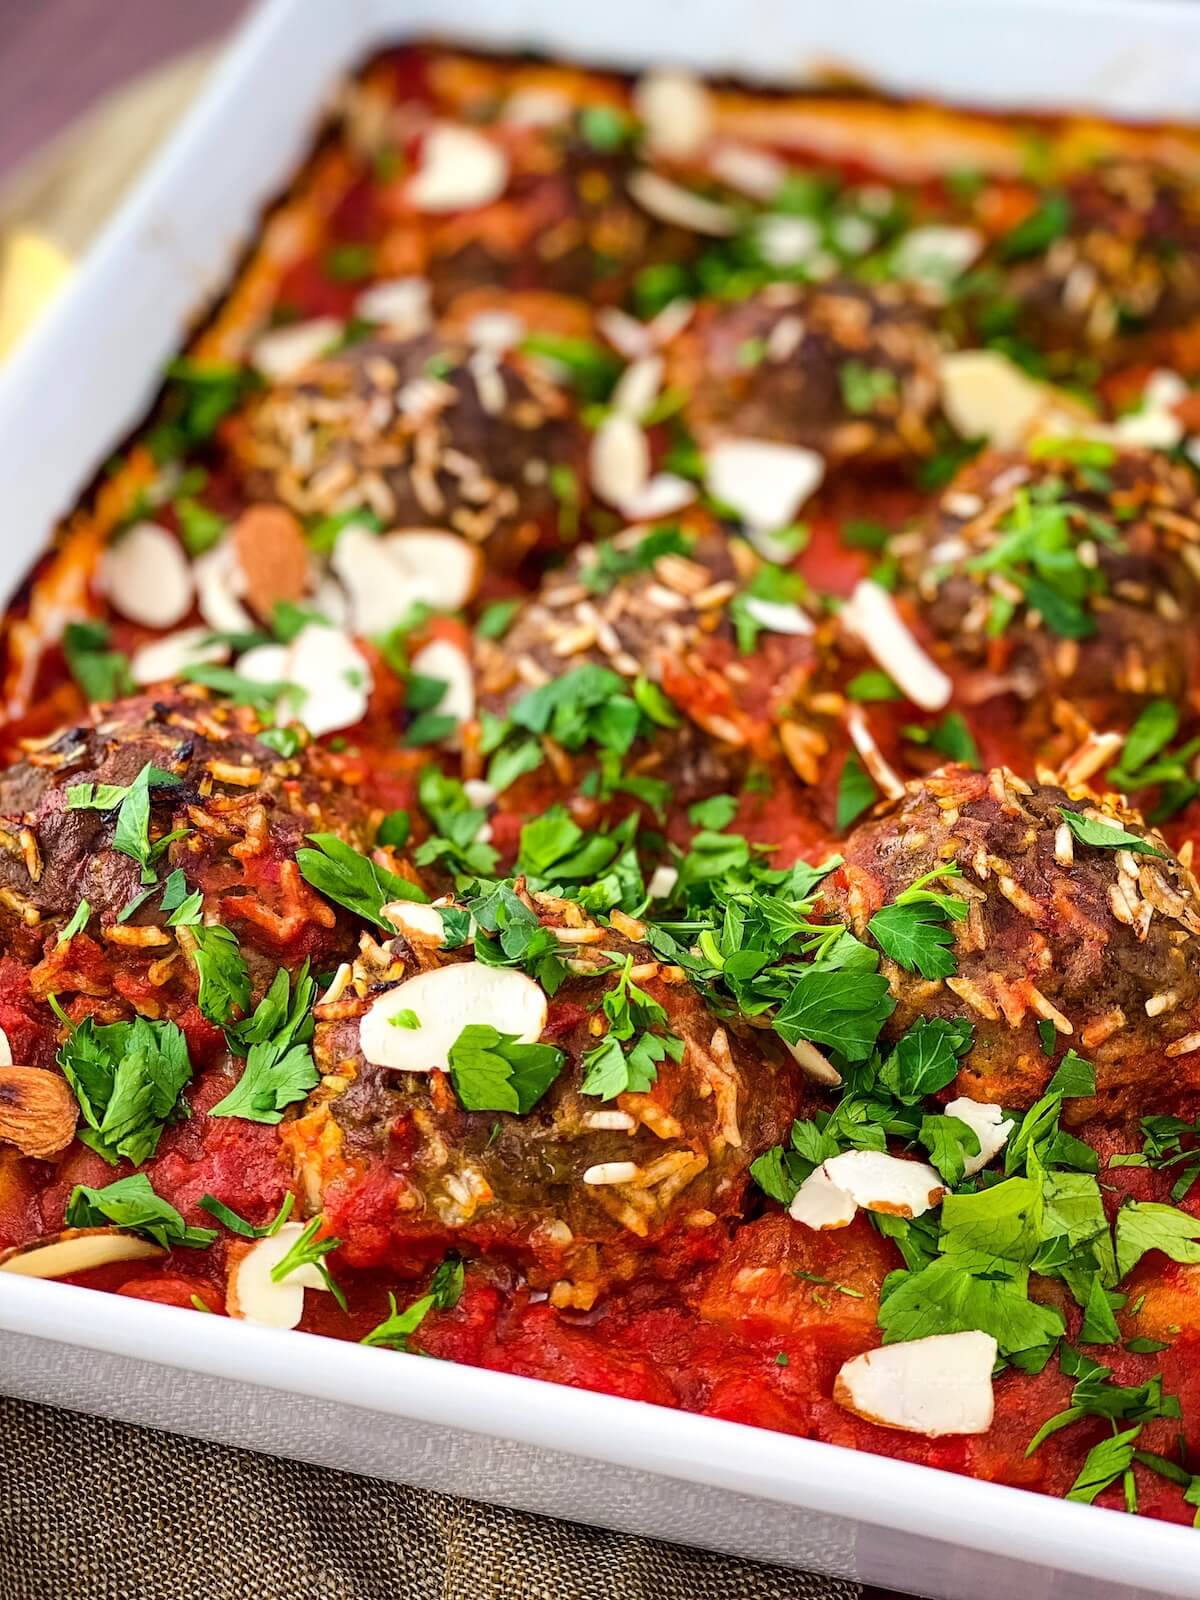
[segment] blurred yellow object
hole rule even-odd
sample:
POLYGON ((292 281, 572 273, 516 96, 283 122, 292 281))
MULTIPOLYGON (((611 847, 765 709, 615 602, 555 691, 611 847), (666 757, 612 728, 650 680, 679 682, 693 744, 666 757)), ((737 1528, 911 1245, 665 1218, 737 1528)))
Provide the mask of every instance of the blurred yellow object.
POLYGON ((19 228, 12 231, 6 239, 0 259, 0 360, 4 360, 70 278, 74 269, 71 260, 63 250, 47 236, 31 229, 19 228))

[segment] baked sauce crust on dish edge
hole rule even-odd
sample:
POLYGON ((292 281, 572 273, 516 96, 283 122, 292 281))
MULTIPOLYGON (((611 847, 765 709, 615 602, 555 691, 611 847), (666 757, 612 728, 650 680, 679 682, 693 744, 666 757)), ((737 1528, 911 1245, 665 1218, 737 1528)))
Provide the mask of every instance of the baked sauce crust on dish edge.
POLYGON ((418 45, 382 54, 348 85, 319 148, 264 224, 230 291, 167 373, 152 415, 63 525, 4 619, 0 877, 0 1274, 62 1278, 107 1292, 640 1398, 1176 1522, 1200 1507, 1200 898, 1192 867, 1200 816, 1200 442, 1200 135, 1079 118, 989 117, 840 90, 774 96, 658 70, 638 79, 418 45))

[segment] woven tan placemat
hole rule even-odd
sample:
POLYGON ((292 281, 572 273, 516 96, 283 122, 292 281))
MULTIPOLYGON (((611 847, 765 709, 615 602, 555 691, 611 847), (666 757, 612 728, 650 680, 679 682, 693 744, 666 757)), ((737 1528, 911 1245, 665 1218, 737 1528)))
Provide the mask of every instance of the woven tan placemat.
POLYGON ((857 1586, 560 1522, 33 1405, 0 1399, 0 1600, 610 1600, 856 1600, 857 1586))

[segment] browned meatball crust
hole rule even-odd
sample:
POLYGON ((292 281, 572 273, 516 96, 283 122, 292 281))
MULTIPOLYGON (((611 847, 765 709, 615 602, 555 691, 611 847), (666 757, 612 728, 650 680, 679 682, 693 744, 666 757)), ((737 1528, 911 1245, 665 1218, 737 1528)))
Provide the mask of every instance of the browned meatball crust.
POLYGON ((835 284, 808 289, 775 286, 748 300, 731 304, 707 303, 669 350, 668 383, 689 397, 685 415, 702 441, 733 434, 811 448, 830 460, 900 458, 928 453, 932 447, 930 424, 938 405, 937 342, 926 310, 909 290, 887 283, 874 289, 835 284))
POLYGON ((1008 692, 1026 704, 1025 718, 1035 739, 1054 718, 1055 701, 1062 697, 1078 717, 1095 727, 1127 727, 1148 699, 1165 698, 1186 704, 1196 691, 1200 656, 1193 619, 1200 596, 1200 507, 1190 474, 1159 452, 1129 449, 1073 458, 1065 445, 1061 456, 989 452, 958 475, 923 528, 897 541, 904 580, 944 663, 968 668, 964 697, 977 702, 1008 692))
MULTIPOLYGON (((1000 768, 986 774, 953 768, 910 785, 904 799, 853 832, 844 847, 846 867, 830 892, 836 907, 860 933, 871 916, 921 876, 946 863, 955 863, 963 875, 941 886, 968 900, 968 914, 955 925, 956 973, 930 981, 884 961, 898 1005, 888 1029, 898 1034, 919 1017, 965 1018, 975 1026, 974 1045, 962 1062, 955 1092, 1009 1106, 1027 1106, 1043 1091, 1055 1065, 1038 1035, 1038 1021, 1052 1023, 1059 1051, 1067 1044, 1095 1064, 1100 1109, 1114 1113, 1151 1109, 1200 1079, 1200 908, 1195 879, 1137 813, 1115 801, 1046 786, 1034 788, 1000 768), (1093 846, 1076 839, 1062 818, 1065 809, 1147 841, 1155 852, 1093 846)), ((1081 1113, 1090 1102, 1070 1102, 1081 1113)))
POLYGON ((406 340, 371 338, 323 360, 259 397, 231 430, 234 450, 254 496, 279 500, 304 517, 367 507, 387 526, 446 526, 487 547, 490 567, 515 567, 535 546, 559 543, 559 504, 552 486, 552 468, 568 468, 578 483, 582 435, 569 423, 567 395, 528 364, 426 334, 406 340))
POLYGON ((359 1021, 371 1001, 418 968, 460 958, 411 950, 402 940, 364 952, 354 969, 354 983, 333 1006, 319 1007, 315 1051, 324 1080, 285 1137, 312 1206, 320 1205, 335 1231, 341 1214, 360 1216, 384 1195, 375 1229, 354 1228, 372 1258, 411 1269, 451 1248, 468 1254, 493 1253, 518 1264, 535 1287, 550 1288, 558 1304, 588 1306, 602 1286, 633 1274, 650 1250, 659 1257, 705 1251, 720 1218, 739 1215, 751 1160, 782 1137, 796 1111, 796 1074, 768 1034, 742 1034, 713 1017, 679 971, 662 967, 645 946, 612 929, 594 930, 570 903, 539 894, 528 900, 544 926, 561 928, 579 969, 551 999, 543 1039, 566 1052, 564 1068, 545 1096, 524 1116, 464 1109, 446 1072, 405 1073, 367 1063, 359 1042, 359 1021), (618 980, 626 956, 632 956, 637 986, 665 1012, 665 1029, 682 1042, 681 1060, 661 1059, 652 1088, 607 1099, 583 1091, 583 1052, 595 1046, 607 1027, 599 1003, 618 980))

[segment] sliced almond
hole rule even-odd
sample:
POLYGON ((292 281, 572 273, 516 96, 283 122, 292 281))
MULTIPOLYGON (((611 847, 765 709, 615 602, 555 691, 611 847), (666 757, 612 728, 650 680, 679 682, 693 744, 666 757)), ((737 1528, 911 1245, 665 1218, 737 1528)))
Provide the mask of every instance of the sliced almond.
POLYGON ((40 1279, 58 1279, 125 1261, 163 1257, 166 1253, 160 1246, 137 1235, 115 1228, 72 1229, 0 1252, 0 1271, 40 1279))
POLYGON ((823 1166, 819 1166, 800 1186, 789 1207, 789 1216, 813 1230, 824 1231, 845 1227, 853 1221, 858 1209, 857 1205, 851 1195, 832 1180, 823 1166))
POLYGON ((446 687, 433 709, 435 713, 453 717, 460 726, 474 720, 476 703, 474 673, 471 661, 459 644, 449 639, 438 637, 415 653, 410 664, 415 674, 442 682, 446 687))
POLYGON ((593 435, 589 457, 589 481, 596 494, 611 505, 622 506, 645 489, 650 473, 650 453, 648 439, 641 427, 630 417, 617 414, 607 417, 593 435))
POLYGON ((10 1042, 5 1030, 0 1027, 0 1066, 12 1065, 13 1060, 10 1042))
POLYGON ((760 218, 756 228, 756 238, 759 252, 770 265, 783 268, 808 265, 821 256, 823 245, 821 229, 811 218, 776 214, 760 218))
POLYGON ((407 979, 378 998, 360 1021, 360 1046, 364 1056, 371 1064, 400 1071, 423 1072, 447 1068, 450 1049, 468 1023, 488 1024, 525 1042, 536 1042, 546 1024, 547 998, 538 984, 518 971, 471 961, 431 969, 407 979), (394 1025, 390 1019, 404 1009, 415 1013, 421 1026, 413 1030, 394 1025))
POLYGON ((658 473, 651 476, 634 495, 625 499, 620 506, 622 513, 633 521, 651 521, 674 513, 693 503, 697 497, 697 488, 690 482, 672 473, 658 473))
POLYGON ((994 1411, 992 1372, 997 1357, 997 1341, 990 1335, 975 1330, 927 1337, 874 1349, 843 1364, 834 1382, 834 1402, 864 1419, 886 1427, 931 1436, 982 1434, 991 1427, 994 1411))
POLYGON ((426 134, 421 144, 420 164, 407 189, 408 202, 419 210, 437 213, 474 208, 489 204, 503 195, 508 181, 508 160, 503 150, 482 134, 458 124, 439 123, 426 134))
POLYGON ((382 536, 381 541, 389 557, 414 586, 424 603, 438 610, 453 611, 461 609, 474 595, 481 579, 483 563, 479 547, 452 533, 438 529, 410 528, 392 531, 382 536))
POLYGON ((267 1327, 290 1329, 297 1327, 303 1314, 305 1288, 327 1290, 327 1285, 315 1266, 310 1264, 299 1267, 278 1282, 272 1279, 271 1272, 289 1253, 305 1230, 301 1223, 284 1223, 274 1234, 251 1243, 232 1242, 228 1247, 228 1271, 226 1309, 229 1316, 267 1327))
POLYGON ((341 630, 318 624, 307 624, 285 651, 283 681, 296 686, 302 697, 290 707, 295 721, 300 721, 314 737, 349 728, 361 721, 366 712, 373 683, 370 663, 347 634, 341 630))
POLYGON ((355 301, 355 316, 385 328, 396 337, 413 338, 426 331, 431 322, 431 289, 428 279, 421 277, 408 277, 375 282, 362 292, 355 301))
POLYGON ((849 1150, 823 1163, 823 1169, 830 1180, 849 1195, 858 1206, 872 1211, 909 1218, 919 1217, 938 1203, 945 1192, 945 1185, 936 1170, 925 1163, 871 1150, 849 1150))
POLYGON ((649 169, 640 169, 630 176, 627 186, 632 197, 649 214, 671 225, 702 234, 720 237, 732 235, 738 229, 738 214, 733 208, 707 199, 649 169))
POLYGON ((217 545, 194 562, 193 573, 196 585, 198 610, 210 630, 221 633, 242 633, 254 631, 254 619, 241 601, 247 584, 232 540, 227 534, 217 545))
POLYGON ((386 632, 408 616, 415 605, 424 604, 438 610, 457 611, 473 596, 480 578, 482 562, 479 550, 455 534, 435 529, 405 529, 380 536, 361 526, 349 525, 339 535, 330 564, 348 594, 354 629, 362 635, 386 632))
POLYGON ((48 1161, 68 1146, 74 1137, 78 1114, 78 1105, 65 1078, 56 1072, 20 1065, 0 1065, 0 1143, 12 1144, 25 1156, 48 1161))
POLYGON ((804 610, 794 603, 770 601, 752 596, 744 596, 741 603, 747 613, 766 631, 786 635, 801 636, 813 633, 814 623, 804 610))
POLYGON ((242 655, 237 661, 237 670, 239 675, 256 683, 284 683, 288 681, 287 676, 289 657, 288 647, 277 644, 265 644, 253 648, 242 655))
POLYGON ((941 710, 949 701, 953 687, 950 679, 929 657, 904 621, 891 594, 880 585, 864 578, 858 583, 840 615, 841 624, 856 636, 880 666, 913 703, 928 711, 941 710))
POLYGON ((705 85, 690 73, 673 70, 660 70, 643 75, 635 87, 633 98, 634 108, 643 124, 645 141, 652 152, 674 160, 684 160, 698 153, 711 137, 714 121, 711 98, 705 85))
POLYGON ((309 582, 309 556, 302 529, 296 516, 284 507, 270 504, 255 504, 247 508, 237 519, 230 531, 237 559, 245 578, 245 596, 254 612, 268 622, 279 602, 298 602, 305 593, 309 582))
POLYGON ((842 1076, 820 1051, 808 1041, 800 1040, 793 1043, 786 1043, 786 1048, 802 1071, 810 1078, 827 1086, 836 1087, 842 1083, 842 1076))
POLYGON ((983 1169, 1005 1146, 1014 1128, 1012 1120, 1004 1118, 1002 1106, 991 1103, 977 1102, 966 1097, 959 1097, 945 1105, 945 1113, 966 1123, 976 1135, 980 1144, 979 1154, 964 1158, 964 1176, 971 1176, 983 1169))
POLYGON ((127 618, 148 627, 169 628, 181 621, 193 605, 193 581, 190 565, 178 540, 167 530, 152 522, 139 522, 118 537, 105 551, 99 570, 99 585, 115 609, 127 618))
POLYGON ((637 358, 627 366, 614 388, 610 400, 611 408, 617 413, 639 422, 654 404, 661 386, 664 367, 663 358, 655 353, 637 358))
POLYGON ((966 350, 943 354, 940 364, 941 401, 944 412, 955 429, 966 438, 984 438, 999 449, 1013 448, 1021 444, 1053 407, 1052 391, 1029 377, 1002 353, 988 350, 966 350))
POLYGON ((319 359, 339 340, 343 331, 342 321, 332 317, 320 317, 270 330, 259 336, 249 350, 250 363, 273 384, 290 380, 319 359))
POLYGON ((709 172, 728 186, 759 201, 770 201, 782 186, 788 175, 788 165, 771 152, 760 147, 724 140, 714 148, 707 162, 709 172))
POLYGON ((230 655, 229 646, 219 641, 212 640, 210 627, 195 627, 176 631, 154 640, 138 649, 131 658, 130 669, 133 680, 137 685, 146 685, 175 679, 188 668, 199 663, 226 662, 230 655))
POLYGON ((399 900, 383 906, 381 914, 413 945, 425 948, 438 948, 445 943, 444 921, 436 907, 418 902, 399 900))
POLYGON ((705 452, 707 488, 720 501, 730 506, 751 529, 772 533, 790 524, 800 508, 821 484, 825 470, 823 457, 808 448, 749 438, 731 438, 716 442, 705 452))
POLYGON ((912 229, 899 240, 892 257, 892 271, 895 276, 936 289, 944 289, 976 261, 984 246, 983 236, 976 230, 968 227, 945 225, 929 225, 912 229))

